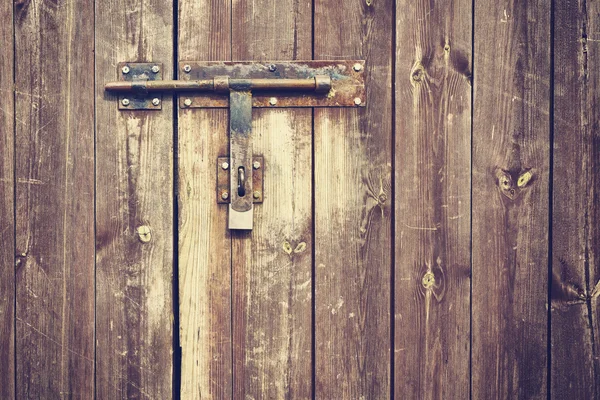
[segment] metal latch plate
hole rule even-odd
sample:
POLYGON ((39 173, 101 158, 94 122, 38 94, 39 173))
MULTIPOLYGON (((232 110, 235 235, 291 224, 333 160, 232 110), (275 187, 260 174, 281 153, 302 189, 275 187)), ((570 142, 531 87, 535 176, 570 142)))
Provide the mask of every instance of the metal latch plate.
MULTIPOLYGON (((162 80, 162 63, 138 63, 124 62, 118 64, 119 81, 147 81, 162 80)), ((119 101, 118 106, 120 110, 158 110, 162 109, 162 95, 156 92, 151 96, 141 91, 136 93, 130 93, 119 96, 119 101)))
MULTIPOLYGON (((213 62, 183 61, 179 63, 179 76, 181 80, 198 80, 211 79, 216 76, 227 76, 231 78, 246 79, 264 79, 291 78, 296 79, 313 78, 317 75, 327 75, 331 77, 332 87, 327 95, 311 92, 276 91, 271 93, 264 91, 253 93, 253 107, 316 107, 365 106, 366 98, 364 83, 364 60, 336 60, 334 61, 302 61, 280 62, 213 62)), ((229 97, 213 93, 196 93, 179 95, 180 108, 227 108, 229 104, 229 97)))
MULTIPOLYGON (((216 193, 217 197, 217 203, 222 204, 229 204, 231 199, 230 188, 230 176, 231 166, 229 165, 230 159, 229 157, 218 157, 217 162, 217 189, 216 193), (222 168, 225 164, 228 168, 222 168), (226 196, 222 195, 226 192, 226 196)), ((254 156, 253 160, 252 177, 253 191, 252 195, 253 203, 263 203, 264 184, 263 181, 264 159, 262 156, 254 156)))

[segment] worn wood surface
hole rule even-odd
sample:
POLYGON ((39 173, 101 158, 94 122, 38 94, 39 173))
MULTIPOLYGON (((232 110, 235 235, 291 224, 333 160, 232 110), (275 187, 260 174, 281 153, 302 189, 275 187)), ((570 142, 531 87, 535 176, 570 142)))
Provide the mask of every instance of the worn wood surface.
MULTIPOLYGON (((264 156, 264 202, 254 207, 254 230, 250 233, 236 232, 233 236, 232 270, 233 276, 233 327, 234 398, 310 399, 312 391, 311 356, 312 277, 312 112, 307 109, 253 109, 253 153, 264 156)), ((232 60, 290 60, 311 58, 311 41, 312 3, 308 0, 233 0, 233 21, 241 21, 232 25, 232 60)))
POLYGON ((403 398, 426 399, 462 399, 469 398, 470 304, 470 224, 471 76, 471 1, 456 0, 448 2, 410 1, 396 1, 397 25, 396 69, 395 184, 395 336, 394 347, 395 373, 394 377, 395 393, 403 398))
MULTIPOLYGON (((227 206, 217 204, 215 197, 217 158, 228 154, 228 115, 226 110, 193 110, 179 109, 178 114, 178 193, 179 239, 179 299, 181 362, 181 399, 232 399, 231 301, 231 243, 227 223, 227 206)), ((179 0, 179 60, 229 60, 231 52, 231 0, 217 0, 201 2, 189 0, 179 0)))
POLYGON ((392 209, 392 56, 394 2, 390 0, 337 3, 323 0, 316 0, 314 14, 314 59, 349 58, 364 58, 366 62, 367 107, 362 109, 314 109, 315 245, 315 295, 316 399, 377 399, 389 397, 391 388, 390 368, 391 332, 390 323, 392 251, 391 213, 392 209))
POLYGON ((598 307, 600 268, 598 261, 600 250, 600 203, 598 198, 600 191, 600 76, 600 21, 598 4, 590 1, 566 1, 555 3, 555 19, 554 42, 555 53, 554 94, 554 131, 552 241, 551 332, 551 398, 556 399, 594 399, 600 397, 600 377, 598 307))
POLYGON ((472 398, 546 398, 547 391, 548 219, 549 142, 550 46, 550 1, 538 1, 501 3, 485 0, 475 3, 472 203, 472 398))
POLYGON ((164 79, 173 78, 173 2, 156 0, 110 0, 96 3, 96 185, 97 191, 96 204, 96 360, 97 364, 96 393, 98 399, 172 398, 173 301, 172 296, 174 251, 173 246, 173 122, 172 99, 167 95, 163 96, 162 111, 118 111, 116 96, 106 94, 103 87, 105 82, 114 81, 121 73, 116 67, 118 62, 161 62, 164 79))
POLYGON ((93 3, 81 0, 61 2, 15 2, 15 44, 16 154, 16 308, 17 398, 92 398, 94 378, 94 117, 93 73, 94 57, 94 26, 79 18, 76 14, 93 15, 93 3))
POLYGON ((15 147, 14 138, 14 97, 13 86, 14 82, 13 67, 14 58, 13 3, 4 1, 0 6, 0 20, 4 22, 0 27, 0 51, 3 55, 0 59, 0 94, 4 100, 0 109, 0 399, 13 399, 15 395, 15 354, 14 350, 15 313, 15 258, 14 183, 14 153, 15 147))

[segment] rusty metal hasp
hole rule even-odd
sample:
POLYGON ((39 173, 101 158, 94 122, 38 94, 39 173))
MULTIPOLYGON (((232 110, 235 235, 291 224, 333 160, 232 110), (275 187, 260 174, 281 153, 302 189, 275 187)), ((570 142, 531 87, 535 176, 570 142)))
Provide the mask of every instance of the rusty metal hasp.
POLYGON ((264 195, 262 186, 264 159, 253 155, 251 135, 252 131, 252 107, 356 107, 365 105, 364 70, 364 61, 356 60, 338 61, 305 61, 260 63, 252 62, 180 62, 180 80, 162 80, 161 65, 150 63, 119 63, 120 81, 105 84, 105 90, 122 93, 119 99, 119 110, 145 110, 160 109, 162 100, 158 93, 167 91, 186 94, 179 98, 181 108, 229 108, 230 157, 219 157, 217 171, 217 202, 229 204, 228 228, 232 229, 251 230, 253 225, 253 203, 262 202, 264 195), (229 190, 223 180, 228 179, 229 190))

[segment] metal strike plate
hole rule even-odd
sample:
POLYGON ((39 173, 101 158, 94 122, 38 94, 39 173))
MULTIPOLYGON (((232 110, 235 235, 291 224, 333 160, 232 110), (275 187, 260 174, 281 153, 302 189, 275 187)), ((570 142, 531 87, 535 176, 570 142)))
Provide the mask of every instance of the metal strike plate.
MULTIPOLYGON (((124 62, 118 64, 119 81, 130 81, 128 82, 162 80, 163 75, 162 72, 163 68, 161 63, 136 63, 124 62)), ((162 110, 162 94, 156 93, 149 94, 142 90, 138 90, 130 93, 119 95, 119 101, 118 106, 119 110, 162 110)))
MULTIPOLYGON (((230 187, 230 180, 231 166, 229 165, 230 157, 218 157, 217 162, 217 189, 216 193, 217 199, 217 203, 222 204, 229 204, 231 200, 230 187)), ((264 170, 264 158, 261 156, 254 156, 253 161, 252 176, 253 190, 252 194, 253 203, 262 203, 264 194, 263 172, 264 170)))
MULTIPOLYGON (((183 61, 179 63, 179 78, 184 81, 190 81, 211 79, 216 76, 226 76, 236 79, 308 79, 320 75, 330 76, 332 87, 327 94, 311 92, 253 91, 252 107, 338 107, 343 106, 361 107, 366 105, 366 96, 364 84, 365 66, 364 60, 337 60, 335 61, 303 61, 277 62, 213 62, 183 61)), ((179 96, 180 108, 227 108, 229 104, 229 97, 215 93, 208 93, 190 92, 179 96)))

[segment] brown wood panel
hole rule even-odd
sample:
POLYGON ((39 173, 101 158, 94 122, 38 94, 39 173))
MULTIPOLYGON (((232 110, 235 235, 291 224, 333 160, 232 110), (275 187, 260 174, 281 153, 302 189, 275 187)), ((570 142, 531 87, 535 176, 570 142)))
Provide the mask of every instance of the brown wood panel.
POLYGON ((589 1, 564 1, 555 3, 554 51, 555 56, 554 91, 554 148, 553 181, 551 326, 551 399, 591 399, 600 397, 600 361, 598 357, 598 304, 600 269, 598 258, 600 251, 600 202, 598 197, 600 192, 600 73, 600 30, 599 7, 597 3, 589 1))
POLYGON ((440 2, 398 0, 397 5, 396 95, 395 192, 395 336, 394 347, 395 369, 394 383, 397 396, 414 399, 464 399, 469 397, 470 297, 470 245, 471 61, 471 1, 459 0, 440 2))
POLYGON ((173 305, 172 301, 173 269, 173 121, 172 97, 163 95, 162 110, 142 111, 118 111, 116 96, 104 93, 104 84, 117 79, 121 73, 117 68, 117 62, 161 62, 164 79, 173 78, 173 2, 157 0, 106 0, 96 2, 96 186, 97 190, 96 229, 97 268, 96 297, 97 362, 96 393, 98 399, 170 398, 172 394, 173 305))
POLYGON ((89 1, 71 0, 59 3, 47 1, 30 2, 20 1, 15 2, 16 78, 15 90, 16 106, 16 263, 16 310, 17 398, 92 398, 94 378, 94 96, 94 57, 93 26, 79 15, 93 15, 93 4, 89 1))
POLYGON ((14 340, 15 316, 14 312, 15 304, 15 257, 14 184, 14 153, 15 147, 14 138, 14 94, 13 89, 14 79, 13 68, 14 58, 13 3, 5 1, 0 6, 0 20, 4 22, 0 27, 0 43, 2 43, 2 56, 0 60, 0 93, 4 100, 0 108, 0 164, 0 399, 13 399, 15 395, 15 365, 14 340))
POLYGON ((474 52, 474 83, 472 207, 472 396, 477 399, 504 398, 547 398, 548 252, 549 152, 550 36, 550 2, 541 0, 522 2, 498 2, 494 0, 475 1, 474 52))
MULTIPOLYGON (((312 110, 288 109, 253 109, 253 142, 254 154, 264 155, 264 202, 254 207, 254 228, 252 232, 236 232, 233 236, 233 314, 234 398, 282 398, 309 399, 312 392, 311 376, 312 248, 312 110)), ((311 42, 312 2, 308 0, 233 0, 232 56, 234 60, 290 60, 311 58, 311 42)))
POLYGON ((389 397, 391 384, 390 372, 391 330, 390 324, 392 249, 391 219, 392 215, 392 57, 394 1, 333 2, 324 0, 315 0, 314 59, 362 58, 366 60, 366 73, 367 107, 359 109, 315 109, 314 133, 315 139, 315 292, 316 399, 381 399, 389 397))
MULTIPOLYGON (((179 275, 179 295, 181 363, 181 399, 226 399, 232 397, 231 298, 231 243, 227 225, 227 205, 217 205, 215 196, 217 157, 228 154, 228 115, 226 110, 179 109, 178 114, 178 161, 179 275)), ((231 0, 198 1, 180 0, 178 21, 179 39, 179 60, 229 60, 231 41, 231 0)), ((178 71, 180 78, 185 72, 178 71)))

